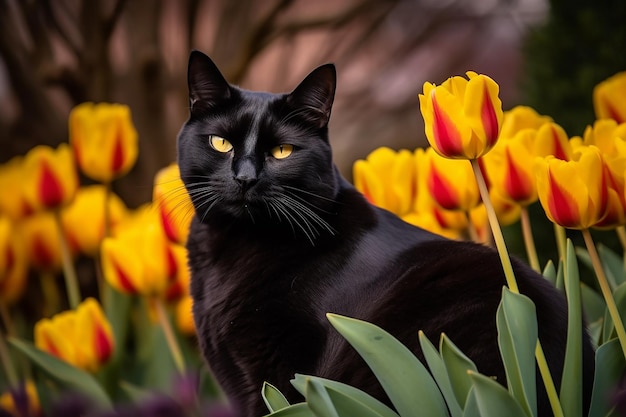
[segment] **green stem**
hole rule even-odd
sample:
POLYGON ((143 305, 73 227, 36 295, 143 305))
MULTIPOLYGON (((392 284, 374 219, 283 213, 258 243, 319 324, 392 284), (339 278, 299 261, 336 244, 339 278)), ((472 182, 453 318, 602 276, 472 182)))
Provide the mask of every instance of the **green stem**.
POLYGON ((44 317, 50 317, 60 311, 60 297, 58 288, 55 282, 56 276, 48 271, 42 271, 39 279, 44 303, 42 309, 42 313, 44 317))
POLYGON ((620 226, 616 228, 616 231, 623 250, 623 258, 624 268, 626 271, 626 227, 624 226, 620 226))
POLYGON ((15 369, 9 353, 4 334, 0 331, 0 361, 4 369, 9 385, 14 388, 18 386, 19 380, 15 369))
POLYGON ((583 229, 582 232, 586 246, 592 262, 601 291, 606 302, 609 313, 613 321, 624 356, 626 359, 626 333, 619 311, 617 307, 609 284, 603 269, 601 261, 589 229, 583 229))
POLYGON ((566 235, 565 228, 553 222, 557 245, 559 257, 559 259, 565 259, 566 253, 566 235))
POLYGON ((500 226, 492 203, 490 199, 489 192, 477 160, 470 160, 470 162, 476 178, 483 203, 485 207, 496 247, 501 261, 508 287, 512 292, 519 293, 519 291, 508 252, 500 226))
MULTIPOLYGON (((470 160, 477 181, 482 200, 487 212, 488 218, 495 242, 501 261, 509 288, 512 292, 519 293, 519 291, 510 259, 499 223, 492 203, 490 199, 489 192, 477 160, 470 160)), ((554 415, 559 417, 563 416, 554 382, 547 364, 543 350, 538 339, 536 347, 535 356, 552 408, 554 415)))
POLYGON ((523 237, 526 251, 531 268, 537 272, 541 272, 537 253, 534 241, 531 225, 530 219, 527 206, 521 206, 521 220, 523 237))
POLYGON ((68 296, 69 305, 71 309, 77 308, 80 303, 81 299, 80 291, 77 277, 70 253, 68 243, 65 236, 63 228, 60 210, 54 210, 54 216, 59 236, 59 243, 61 251, 64 275, 68 296))
POLYGON ((564 415, 556 389, 540 342, 538 339, 535 352, 535 356, 542 379, 544 383, 552 410, 555 417, 564 417, 564 415))
POLYGON ((162 299, 155 296, 153 300, 156 308, 158 319, 163 329, 169 349, 177 369, 181 375, 185 375, 185 367, 183 357, 179 346, 175 336, 162 299))

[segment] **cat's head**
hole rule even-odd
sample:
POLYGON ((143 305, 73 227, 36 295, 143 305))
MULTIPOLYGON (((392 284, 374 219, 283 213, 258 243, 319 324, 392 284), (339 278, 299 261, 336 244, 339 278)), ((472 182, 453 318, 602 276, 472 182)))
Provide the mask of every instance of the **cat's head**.
POLYGON ((291 93, 275 94, 247 91, 229 84, 209 57, 195 50, 190 56, 188 71, 190 118, 183 126, 178 138, 178 159, 182 179, 193 202, 198 218, 204 223, 243 221, 252 224, 274 224, 299 231, 311 239, 328 227, 323 217, 331 208, 338 189, 338 179, 333 163, 328 137, 328 126, 336 84, 336 73, 333 64, 323 65, 312 71, 291 93))

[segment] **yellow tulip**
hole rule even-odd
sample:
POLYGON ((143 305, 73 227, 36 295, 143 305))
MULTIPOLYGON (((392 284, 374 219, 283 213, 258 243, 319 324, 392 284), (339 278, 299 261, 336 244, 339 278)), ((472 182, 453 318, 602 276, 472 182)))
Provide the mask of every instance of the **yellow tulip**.
POLYGON ((160 170, 155 177, 153 193, 153 202, 159 211, 164 230, 171 241, 184 244, 188 237, 190 223, 193 217, 193 205, 181 179, 178 165, 174 163, 160 170))
POLYGON ((68 204, 73 200, 79 185, 78 178, 70 148, 67 144, 61 144, 55 149, 42 145, 33 148, 25 156, 23 177, 25 196, 29 204, 36 209, 56 209, 68 204))
POLYGON ((179 244, 172 243, 169 246, 174 262, 174 277, 166 291, 165 298, 168 301, 176 301, 189 294, 190 276, 190 272, 187 263, 187 251, 185 247, 179 244))
POLYGON ((490 181, 500 197, 523 206, 529 205, 537 200, 537 194, 535 177, 533 167, 535 156, 532 151, 534 141, 537 131, 533 129, 524 129, 519 131, 512 138, 500 141, 496 149, 484 158, 488 170, 490 181))
POLYGON ((353 167, 354 186, 373 204, 401 216, 411 211, 415 192, 415 172, 413 156, 409 150, 402 150, 397 152, 385 147, 381 147, 375 150, 367 156, 366 160, 357 160, 353 167))
POLYGON ((34 330, 35 345, 40 349, 49 353, 81 369, 91 372, 96 372, 112 357, 115 344, 111 327, 98 302, 94 298, 89 298, 84 301, 74 310, 65 311, 54 316, 50 319, 43 319, 36 323, 34 330))
MULTIPOLYGON (((59 231, 52 213, 46 212, 42 212, 29 217, 20 222, 18 226, 21 234, 23 238, 28 260, 32 266, 41 271, 50 272, 54 272, 60 270, 62 265, 62 259, 61 250, 59 244, 59 231)), ((73 249, 72 245, 69 249, 73 249)))
POLYGON ((572 159, 573 150, 567 134, 561 126, 553 122, 549 122, 542 125, 537 131, 533 144, 533 154, 542 157, 552 155, 558 159, 567 161, 572 159))
POLYGON ((151 206, 141 208, 141 212, 132 219, 125 222, 123 227, 118 227, 118 232, 112 237, 105 238, 102 243, 101 256, 104 277, 114 288, 121 292, 149 296, 163 296, 176 277, 178 270, 177 256, 173 250, 162 227, 158 214, 151 206))
MULTIPOLYGON (((63 226, 68 239, 79 250, 83 253, 92 256, 96 256, 105 233, 104 220, 104 205, 107 192, 104 185, 94 185, 80 188, 73 202, 63 210, 62 215, 63 226)), ((115 193, 108 193, 108 209, 110 225, 114 227, 127 215, 127 209, 123 201, 115 193)))
POLYGON ((91 103, 82 103, 72 110, 69 117, 69 131, 70 143, 74 151, 79 168, 86 175, 95 180, 106 183, 126 174, 132 167, 136 161, 138 154, 138 136, 132 121, 129 107, 124 105, 104 103, 97 104, 91 103))
POLYGON ((578 148, 574 161, 564 161, 552 156, 536 159, 535 170, 539 199, 548 218, 553 222, 566 228, 577 229, 586 229, 601 221, 606 215, 608 200, 607 181, 601 153, 596 146, 578 148))
POLYGON ((20 298, 24 291, 27 283, 28 265, 22 236, 16 229, 15 225, 6 217, 0 215, 0 302, 11 305, 20 298))
POLYGON ((504 112, 502 128, 501 130, 499 143, 505 138, 512 138, 521 130, 529 129, 538 130, 544 123, 552 122, 552 118, 538 114, 535 110, 527 106, 517 106, 512 109, 504 112))
POLYGON ((24 189, 24 158, 20 156, 13 158, 4 164, 0 165, 0 190, 3 190, 0 194, 0 213, 4 213, 16 221, 30 215, 34 212, 34 208, 27 200, 24 189))
POLYGON ((5 411, 10 415, 16 417, 30 416, 31 417, 42 415, 42 410, 36 386, 32 380, 28 380, 28 381, 21 383, 16 394, 20 396, 20 403, 16 404, 14 397, 15 392, 8 391, 0 395, 0 410, 5 411))
POLYGON ((433 148, 428 148, 425 154, 427 158, 425 176, 429 192, 438 205, 447 210, 459 210, 468 212, 479 204, 481 200, 479 191, 473 171, 469 163, 462 163, 442 157, 435 152, 433 148))
POLYGON ((593 91, 593 103, 597 119, 609 118, 614 120, 618 123, 622 123, 626 122, 626 71, 614 75, 596 85, 593 91))
POLYGON ((476 159, 488 152, 495 144, 498 138, 503 118, 502 104, 498 96, 499 88, 498 84, 486 75, 467 72, 468 80, 459 76, 450 78, 439 86, 426 82, 423 87, 423 94, 419 94, 420 108, 424 120, 426 136, 430 144, 440 155, 448 158, 465 159, 476 159))
POLYGON ((585 146, 597 146, 602 153, 604 166, 608 189, 608 206, 607 213, 603 220, 593 226, 597 228, 608 229, 626 224, 626 197, 624 192, 626 185, 626 181, 624 175, 626 171, 626 122, 619 125, 613 119, 603 119, 595 122, 593 126, 588 126, 584 133, 583 142, 585 146))

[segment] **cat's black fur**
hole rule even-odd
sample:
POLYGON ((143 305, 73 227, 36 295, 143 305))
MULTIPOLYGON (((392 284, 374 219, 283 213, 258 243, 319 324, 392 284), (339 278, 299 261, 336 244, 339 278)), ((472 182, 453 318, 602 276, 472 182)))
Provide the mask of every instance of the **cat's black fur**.
MULTIPOLYGON (((495 315, 505 281, 496 251, 478 244, 448 240, 412 226, 387 211, 374 207, 341 176, 333 165, 327 127, 335 91, 336 73, 333 65, 317 67, 291 94, 272 94, 246 91, 228 84, 212 61, 196 50, 191 54, 188 68, 191 114, 177 138, 181 175, 196 209, 188 241, 193 312, 202 351, 220 385, 240 415, 250 417, 267 414, 260 392, 264 380, 276 386, 294 403, 301 398, 288 382, 297 373, 311 374, 346 382, 389 402, 366 364, 328 323, 325 314, 331 312, 367 320, 389 331, 423 360, 417 337, 420 329, 436 344, 442 331, 475 362, 480 372, 506 382, 497 344, 495 315), (209 144, 211 134, 230 140, 234 149, 223 154, 209 144), (294 145, 294 151, 287 159, 274 159, 270 149, 282 144, 294 145)), ((536 305, 540 337, 550 367, 559 384, 565 348, 567 307, 563 295, 544 279, 522 263, 513 261, 521 292, 529 296, 536 305)), ((593 370, 593 351, 585 334, 584 349, 584 405, 588 407, 593 370)), ((539 406, 542 417, 551 413, 543 388, 539 390, 539 406)))

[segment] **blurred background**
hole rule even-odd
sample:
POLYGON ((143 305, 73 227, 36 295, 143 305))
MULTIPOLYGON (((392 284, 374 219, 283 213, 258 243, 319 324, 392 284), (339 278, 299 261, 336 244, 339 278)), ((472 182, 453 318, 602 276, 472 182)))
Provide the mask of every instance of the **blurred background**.
POLYGON ((115 183, 115 191, 132 207, 150 200, 155 171, 175 160, 176 133, 188 115, 186 68, 189 51, 196 48, 210 55, 230 82, 245 88, 276 92, 291 91, 314 66, 333 61, 338 68, 338 87, 330 128, 335 160, 343 174, 351 179, 351 164, 379 146, 413 149, 426 144, 417 97, 425 81, 439 83, 451 76, 472 70, 489 75, 499 83, 505 110, 524 103, 554 118, 571 136, 579 135, 594 118, 590 92, 596 83, 626 68, 626 2, 622 0, 470 0, 237 0, 0 0, 0 164, 40 143, 54 146, 67 140, 67 117, 73 106, 85 101, 127 103, 140 136, 140 157, 131 174, 115 183))

